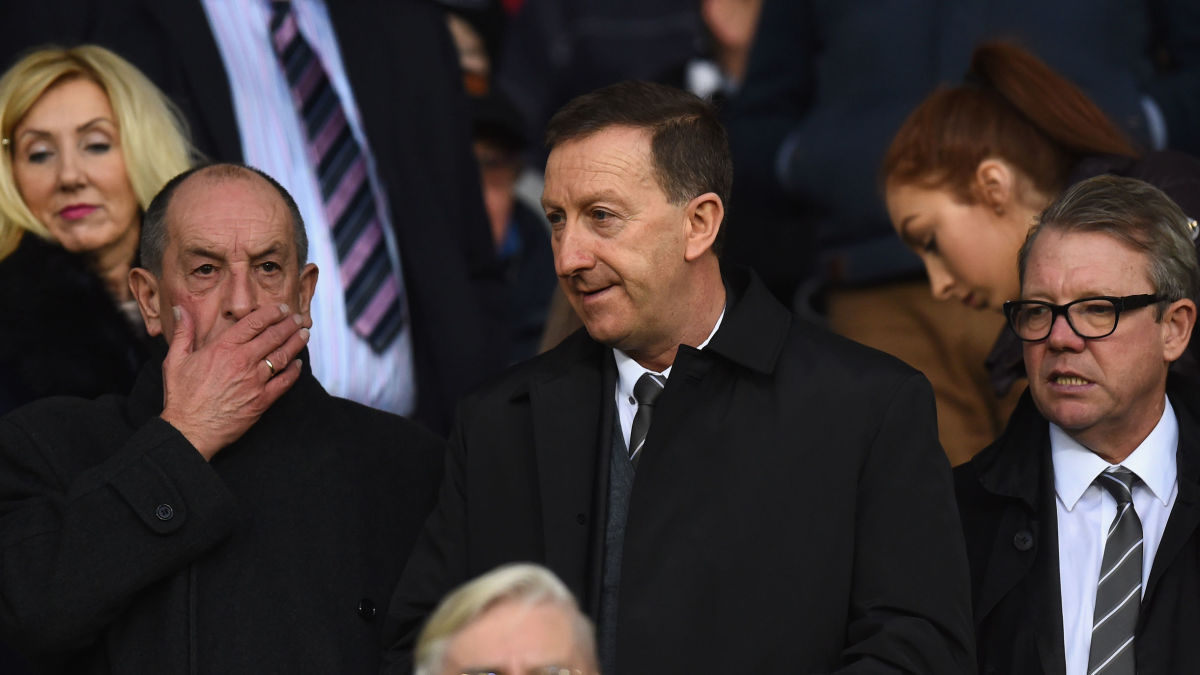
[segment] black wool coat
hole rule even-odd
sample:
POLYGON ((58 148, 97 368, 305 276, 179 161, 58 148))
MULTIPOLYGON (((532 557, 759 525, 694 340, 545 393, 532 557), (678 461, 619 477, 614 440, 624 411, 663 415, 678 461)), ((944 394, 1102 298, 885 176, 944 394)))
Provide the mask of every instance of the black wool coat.
MULTIPOLYGON (((731 270, 725 277, 730 293, 723 324, 704 351, 681 347, 655 413, 633 484, 621 562, 614 675, 642 673, 969 673, 973 666, 966 565, 947 461, 938 444, 932 395, 925 377, 894 359, 803 323, 776 301, 757 278, 731 270)), ((546 564, 566 582, 593 618, 598 617, 613 413, 612 351, 579 332, 552 351, 512 369, 461 404, 439 501, 393 599, 385 638, 391 645, 386 672, 406 673, 406 661, 420 623, 446 590, 503 562, 529 560, 546 564)))
POLYGON ((160 419, 162 388, 159 359, 144 367, 130 397, 106 396, 94 401, 58 397, 35 403, 0 419, 0 622, 6 642, 24 651, 48 673, 375 673, 378 669, 381 615, 433 499, 441 472, 443 442, 404 419, 329 396, 308 372, 240 439, 206 462, 178 431, 160 419))
POLYGON ((101 280, 89 270, 83 258, 32 235, 24 235, 17 249, 0 263, 0 363, 0 415, 43 396, 68 395, 92 398, 103 394, 128 392, 149 351, 149 343, 143 332, 136 329, 119 310, 101 280))
MULTIPOLYGON (((979 669, 982 674, 1063 675, 1065 667, 1054 482, 1047 423, 1026 391, 1001 438, 955 471, 956 488, 970 562, 979 669)), ((1179 491, 1163 535, 1142 600, 1135 641, 1138 675, 1175 675, 1200 672, 1200 641, 1194 638, 1200 626, 1200 383, 1172 374, 1167 391, 1178 419, 1180 434, 1177 461, 1179 491)))

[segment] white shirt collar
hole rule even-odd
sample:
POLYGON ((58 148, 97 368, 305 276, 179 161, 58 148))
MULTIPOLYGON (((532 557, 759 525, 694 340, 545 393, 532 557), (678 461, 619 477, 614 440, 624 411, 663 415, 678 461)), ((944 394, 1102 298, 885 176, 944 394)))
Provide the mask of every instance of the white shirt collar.
MULTIPOLYGON (((634 386, 643 373, 654 372, 645 368, 621 350, 614 348, 613 350, 618 372, 618 381, 617 386, 618 398, 627 398, 632 396, 634 386)), ((725 307, 722 311, 707 338, 697 346, 697 350, 703 350, 711 341, 722 324, 725 313, 725 307)), ((672 366, 669 366, 660 374, 669 378, 672 366)))
MULTIPOLYGON (((1137 475, 1154 496, 1166 506, 1177 477, 1176 454, 1179 436, 1178 422, 1169 399, 1165 397, 1164 412, 1153 430, 1121 464, 1137 475)), ((1056 493, 1068 511, 1072 511, 1078 501, 1097 476, 1112 465, 1069 436, 1063 429, 1052 423, 1049 431, 1056 493)))

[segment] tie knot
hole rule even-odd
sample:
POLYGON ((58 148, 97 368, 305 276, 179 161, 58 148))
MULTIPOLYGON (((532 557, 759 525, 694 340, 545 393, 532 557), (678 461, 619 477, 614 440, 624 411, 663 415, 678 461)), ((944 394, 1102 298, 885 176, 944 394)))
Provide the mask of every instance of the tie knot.
POLYGON ((652 406, 665 387, 666 378, 659 374, 646 372, 637 381, 634 387, 633 393, 638 402, 639 406, 652 406))
POLYGON ((1132 502, 1132 486, 1136 476, 1129 469, 1119 466, 1110 470, 1106 470, 1097 476, 1096 482, 1113 496, 1117 503, 1118 507, 1122 507, 1132 502))

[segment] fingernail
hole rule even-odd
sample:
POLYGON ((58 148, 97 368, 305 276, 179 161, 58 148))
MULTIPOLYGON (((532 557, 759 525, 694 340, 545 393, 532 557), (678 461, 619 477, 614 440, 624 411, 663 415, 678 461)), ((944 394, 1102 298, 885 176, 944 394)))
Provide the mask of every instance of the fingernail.
POLYGON ((292 319, 296 324, 301 325, 303 324, 304 318, 299 314, 293 314, 292 319))
POLYGON ((182 315, 180 306, 173 306, 172 309, 173 316, 175 321, 181 321, 181 317, 182 315))
POLYGON ((307 341, 310 335, 310 331, 306 328, 301 328, 298 332, 303 340, 307 341))
POLYGON ((282 303, 279 306, 280 310, 283 314, 287 314, 289 310, 288 304, 282 303))

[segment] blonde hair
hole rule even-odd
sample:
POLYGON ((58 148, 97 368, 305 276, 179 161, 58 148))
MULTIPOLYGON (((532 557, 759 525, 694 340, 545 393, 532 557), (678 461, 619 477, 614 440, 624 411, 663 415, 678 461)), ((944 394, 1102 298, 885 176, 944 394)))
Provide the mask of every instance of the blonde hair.
POLYGON ((430 617, 418 637, 414 655, 414 675, 436 675, 443 665, 446 649, 454 636, 490 609, 504 602, 518 602, 528 606, 548 604, 562 607, 572 619, 575 642, 580 654, 589 661, 587 665, 591 672, 598 672, 593 625, 581 612, 571 592, 550 570, 532 563, 514 563, 501 566, 457 588, 444 598, 430 617))
POLYGON ((71 48, 49 46, 35 50, 21 59, 0 77, 0 138, 4 139, 4 152, 0 152, 0 261, 13 252, 26 231, 50 240, 50 233, 25 204, 15 183, 12 162, 13 151, 12 136, 14 129, 45 92, 63 81, 80 78, 93 81, 105 91, 114 114, 127 173, 139 205, 144 210, 158 190, 173 176, 187 169, 197 154, 192 147, 182 115, 160 90, 134 66, 111 51, 95 45, 82 45, 71 48))

